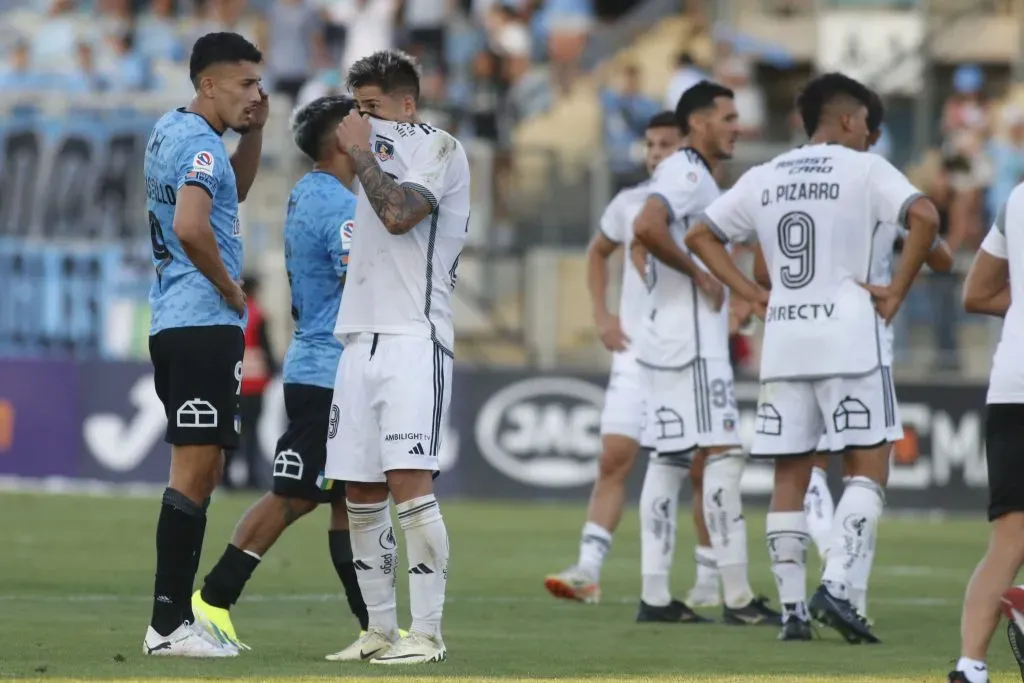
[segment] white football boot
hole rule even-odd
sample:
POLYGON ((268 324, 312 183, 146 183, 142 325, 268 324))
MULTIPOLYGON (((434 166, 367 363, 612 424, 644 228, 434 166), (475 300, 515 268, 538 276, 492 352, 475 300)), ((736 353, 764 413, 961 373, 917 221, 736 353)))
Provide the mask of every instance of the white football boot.
POLYGON ((365 661, 386 654, 393 646, 398 639, 397 637, 391 637, 379 628, 371 628, 366 631, 362 632, 357 640, 347 647, 340 651, 326 656, 325 659, 329 661, 340 661, 344 662, 365 661))
POLYGON ((437 663, 445 661, 447 655, 445 646, 440 637, 434 637, 415 631, 410 631, 408 635, 391 646, 386 653, 371 660, 371 664, 395 665, 408 664, 437 663))
POLYGON ((551 595, 558 598, 572 600, 589 604, 596 604, 600 602, 601 592, 599 584, 587 573, 575 565, 559 573, 550 575, 545 580, 545 587, 551 595))
POLYGON ((202 628, 189 622, 185 622, 173 632, 167 636, 162 636, 150 626, 147 630, 143 645, 143 654, 154 656, 173 656, 197 658, 217 658, 237 656, 238 652, 237 648, 227 647, 207 636, 202 628))

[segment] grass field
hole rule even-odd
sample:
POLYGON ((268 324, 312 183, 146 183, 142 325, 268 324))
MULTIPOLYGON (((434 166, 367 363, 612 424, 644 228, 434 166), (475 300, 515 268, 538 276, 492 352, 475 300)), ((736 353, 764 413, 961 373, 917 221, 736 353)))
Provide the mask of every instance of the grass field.
MULTIPOLYGON (((849 646, 829 630, 813 643, 777 643, 775 629, 684 625, 642 626, 633 622, 639 591, 639 544, 636 511, 626 514, 602 579, 605 602, 596 607, 549 600, 542 585, 544 575, 574 561, 583 507, 531 504, 443 503, 453 549, 444 630, 450 661, 433 667, 379 671, 377 666, 328 664, 322 656, 347 644, 356 633, 328 559, 324 510, 298 523, 266 557, 234 612, 238 633, 254 650, 232 660, 200 661, 143 658, 139 651, 150 608, 154 556, 153 535, 158 506, 156 500, 0 493, 0 677, 127 680, 143 678, 176 679, 345 680, 492 680, 809 681, 942 681, 958 651, 959 604, 964 584, 985 544, 987 529, 981 518, 950 521, 884 520, 878 558, 872 579, 870 608, 882 646, 849 646)), ((221 495, 213 504, 201 577, 223 549, 236 520, 252 498, 242 495, 221 495)), ((763 512, 748 514, 755 589, 775 596, 763 543, 763 512)), ((692 579, 692 535, 684 523, 678 543, 675 593, 682 598, 692 579)), ((991 652, 992 681, 1016 681, 1018 673, 1000 629, 991 652)), ((409 623, 404 581, 400 581, 402 623, 409 623)))

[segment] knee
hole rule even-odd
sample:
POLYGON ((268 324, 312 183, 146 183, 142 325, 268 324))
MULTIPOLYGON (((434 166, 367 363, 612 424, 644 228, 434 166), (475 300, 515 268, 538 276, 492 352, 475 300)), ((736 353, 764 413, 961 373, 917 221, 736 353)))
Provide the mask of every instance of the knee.
POLYGON ((349 503, 362 505, 379 503, 387 501, 388 496, 388 485, 384 483, 379 483, 347 482, 345 489, 345 497, 349 503))
POLYGON ((1002 515, 993 520, 989 548, 989 553, 996 551, 1012 558, 1018 565, 1024 563, 1024 511, 1013 511, 1002 515))
POLYGON ((632 467, 637 450, 633 442, 623 439, 612 442, 608 440, 599 464, 599 480, 603 482, 616 483, 621 483, 625 481, 632 467), (624 440, 626 443, 619 442, 624 440))
POLYGON ((809 485, 813 462, 809 457, 778 458, 775 463, 774 483, 771 507, 772 511, 790 511, 803 510, 804 498, 809 485))
POLYGON ((303 499, 286 497, 275 494, 271 494, 278 500, 279 504, 284 512, 284 518, 289 525, 298 519, 306 515, 317 507, 317 503, 303 499))
POLYGON ((398 504, 433 493, 433 472, 429 470, 393 470, 386 473, 387 484, 383 485, 386 492, 390 492, 396 504, 398 504))
POLYGON ((192 501, 200 504, 212 495, 222 478, 224 466, 224 455, 219 446, 173 446, 168 487, 182 493, 192 501))
POLYGON ((705 466, 704 480, 706 488, 722 488, 738 490, 745 465, 745 457, 741 449, 732 449, 727 451, 712 454, 708 456, 705 466))

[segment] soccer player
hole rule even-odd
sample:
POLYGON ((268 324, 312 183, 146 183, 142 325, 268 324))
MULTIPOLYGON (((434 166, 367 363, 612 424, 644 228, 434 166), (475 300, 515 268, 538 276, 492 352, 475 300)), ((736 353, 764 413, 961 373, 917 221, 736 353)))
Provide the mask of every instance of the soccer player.
POLYGON ((301 178, 291 192, 284 229, 285 257, 291 292, 294 333, 283 367, 285 405, 289 424, 277 444, 273 468, 273 490, 255 503, 237 524, 230 544, 192 598, 194 614, 212 634, 236 646, 240 645, 228 611, 238 599, 255 568, 286 528, 322 503, 331 503, 331 513, 328 543, 331 560, 342 583, 350 608, 364 630, 367 626, 366 608, 362 601, 353 564, 343 486, 334 486, 322 476, 326 459, 326 439, 330 428, 333 386, 342 347, 333 334, 346 275, 355 216, 356 196, 348 189, 356 175, 351 159, 337 146, 336 126, 356 106, 352 98, 336 96, 317 99, 294 113, 291 129, 296 146, 313 162, 312 170, 301 178))
POLYGON ((878 319, 890 323, 926 258, 938 230, 938 216, 934 205, 883 157, 866 152, 870 91, 857 81, 835 72, 811 80, 797 99, 809 143, 750 170, 691 227, 685 242, 737 296, 753 301, 756 313, 766 321, 761 366, 761 384, 752 457, 774 458, 775 482, 767 526, 768 549, 784 612, 782 640, 810 640, 810 615, 839 631, 850 642, 878 642, 865 621, 850 602, 844 565, 854 563, 855 543, 843 545, 881 515, 890 443, 902 437, 891 380, 882 358, 878 319), (806 598, 807 519, 802 507, 820 434, 826 433, 830 451, 849 451, 852 475, 834 513, 843 527, 842 537, 833 536, 823 580, 807 609, 806 598), (909 229, 900 263, 888 287, 871 283, 873 237, 878 223, 903 224, 909 229), (773 285, 770 293, 743 275, 729 256, 725 242, 747 240, 759 237, 773 285))
MULTIPOLYGON (((826 474, 828 455, 827 438, 823 436, 819 444, 804 505, 808 518, 808 532, 822 559, 827 559, 829 547, 836 536, 843 537, 843 532, 833 528, 834 504, 828 486, 826 474)), ((857 541, 860 549, 856 561, 849 569, 848 588, 851 602, 860 614, 866 618, 867 586, 873 561, 877 535, 877 524, 865 526, 857 541)), ((880 223, 875 231, 872 248, 873 256, 870 272, 870 282, 886 286, 892 279, 894 249, 898 243, 906 239, 906 231, 900 224, 880 223)), ((947 272, 953 267, 953 257, 948 245, 940 238, 936 238, 927 256, 926 265, 935 272, 947 272)), ((867 150, 871 149, 881 134, 881 124, 884 118, 884 106, 877 94, 872 91, 867 120, 868 131, 867 150)), ((881 344, 881 363, 890 375, 893 361, 893 328, 879 321, 879 340, 881 344)), ((756 256, 759 271, 765 274, 757 281, 764 287, 771 289, 762 253, 758 249, 756 256)), ((844 456, 844 483, 848 482, 855 468, 852 458, 844 456)), ((901 424, 897 405, 893 405, 894 421, 901 424)))
POLYGON ((751 590, 747 577, 746 537, 739 489, 744 460, 738 433, 739 415, 732 392, 733 377, 729 358, 727 297, 720 283, 680 245, 686 228, 720 193, 712 174, 723 159, 731 158, 738 133, 737 114, 731 89, 703 80, 683 93, 676 108, 676 120, 689 144, 665 160, 656 170, 645 202, 634 224, 636 238, 649 252, 645 275, 649 294, 643 329, 636 345, 647 398, 647 428, 653 436, 655 455, 649 463, 640 499, 642 562, 642 595, 637 622, 708 622, 670 594, 668 577, 673 557, 677 501, 692 455, 704 465, 703 513, 723 584, 725 621, 741 624, 779 620, 751 590))
POLYGON ((237 650, 204 638, 203 630, 195 626, 189 600, 203 542, 209 498, 223 475, 223 450, 239 447, 239 397, 244 340, 245 298, 240 283, 243 250, 237 210, 253 183, 260 160, 263 127, 268 116, 268 99, 261 86, 261 52, 236 33, 210 33, 196 40, 190 58, 190 75, 196 94, 188 106, 167 113, 157 121, 147 145, 144 167, 148 214, 156 277, 150 293, 151 316, 150 347, 156 391, 165 408, 168 425, 165 438, 171 445, 171 466, 156 530, 157 561, 152 618, 142 646, 145 654, 196 657, 236 656, 237 650), (243 134, 230 160, 221 137, 228 128, 243 134))
POLYGON ((346 348, 339 365, 332 408, 338 419, 328 434, 326 478, 346 482, 352 547, 359 583, 369 613, 369 627, 356 644, 363 658, 378 664, 410 664, 442 661, 447 657, 441 629, 449 557, 448 534, 433 490, 442 430, 450 403, 454 341, 451 298, 469 219, 470 187, 468 160, 460 143, 448 133, 417 121, 420 76, 414 59, 403 53, 386 49, 359 60, 350 67, 347 80, 363 113, 352 111, 338 128, 338 141, 354 161, 360 181, 350 271, 335 332, 346 348), (398 639, 396 600, 397 544, 388 507, 389 494, 394 499, 406 546, 412 623, 407 637, 398 639))
MULTIPOLYGON (((622 514, 625 498, 626 480, 635 461, 644 420, 644 398, 632 341, 638 334, 646 296, 645 286, 635 268, 626 263, 623 268, 618 315, 609 312, 606 303, 608 284, 608 261, 621 245, 629 246, 632 241, 632 224, 649 193, 648 181, 618 192, 608 205, 601 218, 599 230, 587 250, 588 284, 597 329, 603 345, 613 353, 612 367, 601 418, 602 452, 598 477, 593 489, 585 524, 581 535, 578 561, 572 567, 546 578, 545 587, 553 596, 595 604, 600 600, 600 572, 622 514)), ((662 112, 651 118, 645 132, 645 164, 649 175, 666 158, 679 148, 681 138, 674 112, 662 112)))
POLYGON ((1009 633, 1014 642, 1014 630, 1024 628, 1024 586, 1011 586, 1024 563, 1024 501, 1020 486, 1023 474, 1020 447, 1024 422, 1024 367, 1020 359, 1024 290, 1024 273, 1021 259, 1024 234, 1024 185, 1018 185, 1011 193, 975 257, 964 284, 963 303, 967 312, 1005 318, 1000 341, 994 355, 988 389, 985 433, 989 488, 988 518, 991 524, 988 550, 977 566, 966 588, 961 619, 961 647, 959 660, 947 679, 952 683, 987 683, 986 655, 993 634, 999 622, 1000 605, 1011 622, 1009 633))

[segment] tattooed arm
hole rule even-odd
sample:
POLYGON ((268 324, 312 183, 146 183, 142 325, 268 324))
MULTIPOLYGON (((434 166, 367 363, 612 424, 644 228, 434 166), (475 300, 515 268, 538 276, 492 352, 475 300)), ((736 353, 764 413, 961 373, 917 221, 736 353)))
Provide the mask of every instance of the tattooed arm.
POLYGON ((431 203, 419 190, 400 185, 380 168, 370 149, 356 145, 349 148, 348 153, 354 162, 361 185, 371 205, 389 232, 394 235, 405 234, 429 215, 433 209, 431 203))

